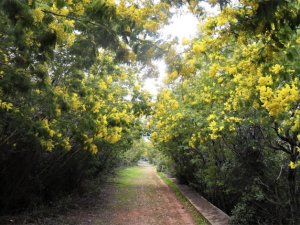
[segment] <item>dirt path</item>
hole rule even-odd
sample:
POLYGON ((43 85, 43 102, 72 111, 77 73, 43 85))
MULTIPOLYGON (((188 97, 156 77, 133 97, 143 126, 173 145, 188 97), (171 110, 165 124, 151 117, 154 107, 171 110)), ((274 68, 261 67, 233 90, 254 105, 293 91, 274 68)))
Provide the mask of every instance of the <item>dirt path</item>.
POLYGON ((193 219, 178 200, 177 200, 175 195, 161 180, 157 175, 153 167, 147 166, 138 166, 133 173, 133 171, 126 171, 134 174, 131 176, 125 175, 125 178, 120 180, 118 184, 115 192, 111 199, 112 200, 99 211, 94 213, 97 215, 94 221, 89 224, 110 225, 187 225, 194 225, 193 219))
POLYGON ((40 218, 34 218, 29 215, 27 217, 11 218, 7 218, 6 222, 0 224, 8 224, 53 225, 196 225, 187 209, 181 203, 169 187, 160 179, 152 166, 146 165, 139 166, 125 169, 120 172, 117 177, 103 187, 101 187, 101 192, 97 195, 93 195, 80 201, 76 202, 76 207, 69 209, 65 212, 59 212, 40 218))

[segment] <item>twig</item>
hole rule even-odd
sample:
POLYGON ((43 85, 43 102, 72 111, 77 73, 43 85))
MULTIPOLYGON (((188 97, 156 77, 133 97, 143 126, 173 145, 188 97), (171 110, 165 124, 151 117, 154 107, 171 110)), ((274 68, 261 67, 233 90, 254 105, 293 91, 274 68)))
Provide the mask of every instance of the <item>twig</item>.
POLYGON ((279 174, 276 179, 275 181, 276 183, 277 179, 278 181, 281 175, 283 170, 283 166, 281 166, 279 174))
POLYGON ((93 21, 81 19, 73 16, 68 15, 64 15, 51 11, 43 9, 42 12, 50 14, 61 17, 63 17, 74 20, 84 22, 86 22, 96 26, 99 26, 103 28, 107 31, 111 33, 111 31, 105 26, 99 23, 91 22, 93 21))

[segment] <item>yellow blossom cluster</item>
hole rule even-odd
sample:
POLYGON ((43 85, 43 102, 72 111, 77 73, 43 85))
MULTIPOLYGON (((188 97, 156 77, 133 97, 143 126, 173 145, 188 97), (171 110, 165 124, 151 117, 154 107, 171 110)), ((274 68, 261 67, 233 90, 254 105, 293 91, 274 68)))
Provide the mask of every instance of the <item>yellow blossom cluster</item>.
POLYGON ((8 102, 2 101, 0 98, 0 109, 2 109, 7 110, 7 111, 12 109, 13 108, 13 104, 8 102))
POLYGON ((210 114, 207 119, 208 123, 208 125, 209 135, 210 139, 214 140, 219 138, 222 136, 218 133, 224 129, 224 125, 219 125, 221 124, 217 123, 216 119, 217 119, 215 114, 210 114))
POLYGON ((206 44, 206 42, 204 41, 200 42, 198 42, 193 45, 193 49, 192 50, 194 54, 199 54, 205 52, 207 47, 206 44))
POLYGON ((32 11, 32 16, 35 23, 39 23, 42 22, 43 19, 45 15, 41 8, 37 8, 32 11))
POLYGON ((104 139, 110 143, 113 144, 117 143, 121 138, 122 127, 115 127, 111 129, 110 129, 107 136, 104 139))
POLYGON ((172 71, 174 72, 168 73, 167 78, 168 79, 167 82, 170 81, 176 80, 178 77, 178 72, 176 71, 172 71))
POLYGON ((289 165, 288 165, 290 169, 294 170, 295 169, 298 167, 299 167, 300 163, 300 160, 299 160, 296 162, 290 161, 289 165))
POLYGON ((98 148, 96 144, 92 142, 94 142, 94 139, 91 137, 89 137, 85 134, 83 134, 84 144, 84 149, 90 151, 92 154, 96 154, 98 152, 98 148))
POLYGON ((149 128, 153 128, 153 132, 151 134, 151 139, 160 142, 166 142, 170 140, 175 137, 176 137, 176 131, 174 131, 174 127, 175 128, 177 123, 183 118, 183 113, 176 110, 179 109, 179 103, 174 97, 168 89, 164 89, 160 94, 158 97, 158 101, 155 105, 153 116, 148 125, 149 128))
POLYGON ((55 147, 53 142, 54 141, 50 139, 44 140, 46 139, 41 139, 40 142, 41 146, 47 150, 47 151, 51 152, 54 148, 55 147))
POLYGON ((170 6, 167 4, 162 2, 154 4, 148 2, 144 2, 138 6, 139 5, 132 5, 132 3, 129 7, 129 3, 125 0, 122 0, 118 2, 120 3, 115 4, 116 8, 116 12, 119 17, 128 19, 129 18, 133 21, 139 26, 151 32, 156 32, 160 27, 162 23, 166 22, 168 18, 167 14, 170 6), (153 18, 158 18, 154 20, 147 20, 151 14, 153 18))
POLYGON ((298 82, 299 83, 298 79, 295 79, 292 83, 291 85, 287 84, 286 83, 283 87, 279 88, 275 91, 274 92, 272 88, 265 86, 260 86, 258 87, 260 94, 260 99, 263 104, 263 106, 267 109, 271 116, 276 116, 280 113, 284 111, 288 110, 291 105, 299 101, 300 97, 299 96, 298 82))
MULTIPOLYGON (((33 19, 34 23, 38 29, 45 29, 45 33, 49 31, 55 34, 57 38, 55 42, 59 45, 62 44, 66 44, 67 47, 69 47, 74 43, 75 39, 75 34, 74 30, 75 20, 69 18, 69 14, 73 14, 77 16, 81 16, 85 13, 85 9, 91 2, 91 0, 87 0, 77 1, 69 0, 64 3, 64 6, 58 6, 57 1, 45 1, 42 3, 36 1, 34 5, 32 0, 29 0, 28 3, 31 9, 31 15, 33 19), (46 24, 44 20, 46 14, 53 16, 53 20, 50 24, 46 24)), ((27 37, 28 46, 32 46, 34 38, 33 35, 27 37)))
MULTIPOLYGON (((67 46, 71 46, 74 43, 75 39, 75 34, 73 33, 66 32, 65 25, 57 21, 50 23, 49 26, 50 30, 54 33, 55 33, 59 41, 68 43, 67 44, 67 46)), ((67 22, 68 23, 70 24, 70 22, 68 19, 67 22)))
POLYGON ((50 128, 49 123, 47 119, 43 119, 41 122, 42 128, 44 128, 46 132, 47 132, 50 137, 53 137, 55 133, 55 131, 50 128))
POLYGON ((284 70, 284 66, 277 64, 273 65, 275 66, 271 66, 273 67, 269 70, 275 74, 279 74, 280 72, 284 70))

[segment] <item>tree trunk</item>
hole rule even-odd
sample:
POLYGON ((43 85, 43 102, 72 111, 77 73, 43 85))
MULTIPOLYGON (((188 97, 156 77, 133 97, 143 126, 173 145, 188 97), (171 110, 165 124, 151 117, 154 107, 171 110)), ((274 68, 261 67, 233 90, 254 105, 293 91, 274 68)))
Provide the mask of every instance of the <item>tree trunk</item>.
MULTIPOLYGON (((290 199, 290 206, 291 214, 292 224, 297 225, 299 221, 297 214, 298 214, 298 206, 297 195, 296 176, 296 168, 293 168, 289 167, 288 176, 288 180, 290 199)), ((297 155, 293 154, 292 156, 291 154, 291 162, 295 163, 296 164, 297 155)))

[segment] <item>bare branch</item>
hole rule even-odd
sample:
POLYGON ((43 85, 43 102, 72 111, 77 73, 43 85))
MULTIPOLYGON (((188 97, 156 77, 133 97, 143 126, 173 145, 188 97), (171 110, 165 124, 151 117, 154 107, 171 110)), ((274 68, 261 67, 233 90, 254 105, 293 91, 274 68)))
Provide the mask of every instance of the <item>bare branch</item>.
POLYGON ((288 154, 291 154, 291 151, 290 151, 283 146, 277 143, 276 142, 277 146, 270 145, 269 147, 275 150, 279 150, 284 152, 288 154))

